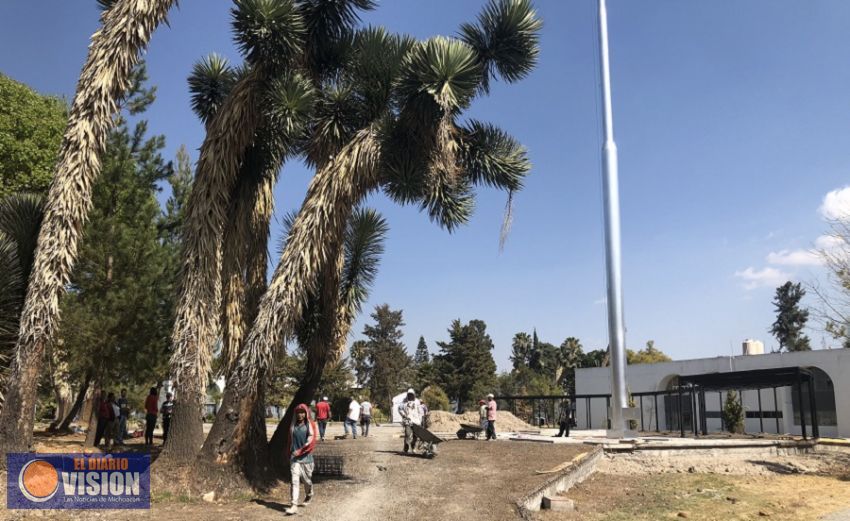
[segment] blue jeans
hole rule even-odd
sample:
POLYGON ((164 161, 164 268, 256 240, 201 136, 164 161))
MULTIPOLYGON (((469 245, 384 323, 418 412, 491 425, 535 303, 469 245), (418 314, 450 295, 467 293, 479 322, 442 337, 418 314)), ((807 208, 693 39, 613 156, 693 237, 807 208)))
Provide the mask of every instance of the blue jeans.
POLYGON ((361 421, 361 431, 364 437, 368 437, 369 433, 370 426, 371 420, 371 416, 362 416, 361 421))
POLYGON ((123 443, 124 438, 126 434, 127 416, 120 415, 118 421, 118 430, 116 435, 116 439, 119 443, 123 443))
POLYGON ((321 440, 324 440, 327 423, 327 420, 318 420, 318 426, 321 440))
POLYGON ((357 437, 357 424, 356 420, 351 420, 350 418, 346 418, 344 424, 345 434, 348 434, 348 429, 350 425, 353 434, 353 438, 356 439, 357 437))

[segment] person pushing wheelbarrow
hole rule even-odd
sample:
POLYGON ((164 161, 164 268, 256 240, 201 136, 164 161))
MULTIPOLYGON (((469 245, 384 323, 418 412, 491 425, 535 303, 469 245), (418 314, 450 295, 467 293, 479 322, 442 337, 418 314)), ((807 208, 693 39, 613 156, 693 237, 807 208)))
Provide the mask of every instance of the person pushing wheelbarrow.
POLYGON ((404 445, 403 450, 405 454, 410 451, 414 451, 418 440, 411 426, 413 424, 420 426, 422 425, 422 413, 420 400, 416 398, 415 391, 411 388, 407 390, 407 395, 403 401, 398 407, 398 411, 402 418, 402 424, 404 427, 404 445))

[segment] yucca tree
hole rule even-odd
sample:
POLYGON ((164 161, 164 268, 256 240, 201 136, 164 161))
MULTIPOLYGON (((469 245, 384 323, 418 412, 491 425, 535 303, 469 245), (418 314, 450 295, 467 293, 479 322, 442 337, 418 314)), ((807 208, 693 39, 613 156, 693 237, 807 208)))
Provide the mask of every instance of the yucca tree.
POLYGON ((327 263, 322 271, 317 290, 311 297, 298 328, 297 336, 299 344, 307 355, 305 372, 287 410, 269 442, 269 454, 281 454, 289 441, 289 429, 295 404, 309 403, 316 393, 326 365, 337 363, 344 352, 351 327, 368 295, 377 274, 380 258, 384 251, 384 244, 389 228, 384 218, 374 209, 358 209, 353 214, 346 228, 342 253, 334 262, 327 263))
MULTIPOLYGON (((244 339, 247 328, 256 314, 260 297, 266 288, 269 228, 274 206, 273 190, 283 161, 290 152, 289 148, 304 131, 299 123, 307 120, 300 115, 312 110, 312 86, 308 80, 297 75, 286 74, 270 82, 264 103, 263 120, 241 164, 236 185, 230 198, 223 235, 221 335, 222 345, 220 371, 226 378, 244 339)), ((206 123, 212 120, 237 74, 219 57, 211 55, 197 63, 189 80, 195 113, 206 123)), ((249 445, 253 449, 242 462, 249 473, 265 460, 266 439, 264 410, 258 406, 252 413, 255 417, 254 441, 249 445)), ((201 450, 205 458, 215 462, 221 422, 215 422, 201 450)), ((262 486, 262 474, 250 476, 255 484, 262 486)), ((219 414, 226 414, 227 408, 222 406, 219 414)))
POLYGON ((92 186, 100 170, 99 158, 119 100, 128 88, 131 72, 157 26, 163 21, 175 0, 116 0, 105 4, 106 9, 101 16, 101 27, 92 37, 86 62, 81 73, 54 175, 46 201, 45 217, 40 231, 34 265, 21 318, 20 331, 11 368, 11 376, 17 383, 7 391, 6 403, 0 416, 0 451, 26 450, 31 446, 36 388, 46 344, 51 341, 59 322, 59 298, 69 279, 76 256, 79 239, 91 202, 92 186))
MULTIPOLYGON (((298 97, 286 85, 303 87, 300 70, 312 81, 332 73, 336 54, 319 52, 321 46, 333 47, 347 34, 349 25, 357 20, 357 10, 372 7, 371 0, 236 0, 232 11, 234 36, 245 59, 245 68, 207 124, 207 135, 202 147, 188 209, 183 244, 182 280, 173 335, 172 375, 176 378, 177 403, 172 424, 173 436, 169 436, 164 453, 167 460, 189 461, 197 453, 203 438, 200 409, 215 342, 218 338, 221 304, 222 237, 229 203, 243 161, 249 148, 254 145, 266 117, 263 110, 266 101, 281 93, 298 97), (282 89, 276 89, 272 83, 283 81, 282 89)), ((280 118, 279 123, 297 124, 291 115, 280 118)))
MULTIPOLYGON (((352 211, 368 194, 381 189, 401 203, 416 203, 448 231, 468 220, 474 201, 473 186, 483 184, 513 192, 519 189, 529 167, 524 149, 505 133, 483 122, 459 123, 461 113, 477 95, 486 92, 492 76, 513 81, 523 78, 536 64, 539 20, 528 0, 500 0, 489 3, 475 24, 461 28, 464 40, 439 37, 422 42, 389 35, 378 29, 363 31, 355 37, 349 65, 343 71, 339 83, 354 93, 356 118, 348 125, 340 125, 347 135, 339 141, 345 143, 327 164, 319 165, 232 377, 242 400, 250 401, 277 349, 291 337, 326 263, 333 261, 352 211)), ((238 447, 246 440, 248 417, 238 417, 233 446, 238 447)))

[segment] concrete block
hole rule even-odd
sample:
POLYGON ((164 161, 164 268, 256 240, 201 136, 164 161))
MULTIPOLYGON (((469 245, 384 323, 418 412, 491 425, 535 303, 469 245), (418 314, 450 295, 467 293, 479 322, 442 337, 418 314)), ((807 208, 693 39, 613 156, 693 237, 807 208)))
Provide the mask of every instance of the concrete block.
POLYGON ((573 500, 564 497, 556 496, 551 497, 549 496, 544 496, 542 500, 542 509, 549 509, 555 511, 573 511, 575 508, 573 500))

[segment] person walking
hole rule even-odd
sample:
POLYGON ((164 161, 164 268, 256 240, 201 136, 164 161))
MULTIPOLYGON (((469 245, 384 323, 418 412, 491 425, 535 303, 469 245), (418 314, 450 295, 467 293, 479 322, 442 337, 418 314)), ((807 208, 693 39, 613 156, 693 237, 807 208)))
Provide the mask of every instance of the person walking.
MULTIPOLYGON (((487 418, 488 414, 488 409, 486 401, 482 399, 478 401, 479 407, 479 424, 483 432, 487 431, 488 422, 487 418)), ((476 438, 479 438, 480 433, 476 433, 476 438)))
POLYGON ((361 411, 360 420, 361 426, 361 430, 363 437, 368 437, 370 428, 372 413, 372 405, 367 398, 360 403, 361 411))
POLYGON ((497 404, 492 393, 488 394, 487 413, 487 431, 486 440, 496 440, 495 424, 497 416, 497 404))
POLYGON ((129 402, 127 398, 127 389, 123 388, 117 402, 119 413, 116 437, 116 443, 122 445, 124 444, 124 439, 127 435, 126 429, 130 411, 129 402))
POLYGON ((559 410, 558 422, 559 426, 559 432, 554 437, 569 437, 570 426, 572 419, 572 410, 568 399, 561 402, 559 410))
POLYGON ((146 422, 145 435, 145 446, 153 446, 153 435, 156 424, 158 412, 158 402, 157 389, 156 387, 152 387, 145 401, 146 422))
POLYGON ((305 486, 305 497, 301 506, 306 506, 311 502, 314 496, 314 488, 312 482, 312 475, 314 467, 314 461, 312 453, 315 447, 317 430, 316 424, 310 418, 308 406, 303 403, 296 406, 290 431, 291 445, 288 449, 291 474, 291 503, 289 508, 284 512, 288 515, 294 515, 298 511, 300 491, 300 482, 303 481, 305 486))
POLYGON ((166 393, 166 399, 163 403, 160 409, 160 412, 162 416, 163 436, 163 444, 166 443, 169 432, 171 420, 173 414, 174 404, 172 397, 172 393, 166 393))
POLYGON ((316 419, 318 423, 318 429, 320 436, 320 440, 324 442, 327 424, 330 418, 330 407, 327 396, 323 396, 322 400, 316 405, 316 419))
POLYGON ((402 423, 404 427, 404 444, 403 449, 404 453, 414 450, 418 440, 411 426, 412 424, 421 425, 422 418, 421 417, 421 403, 416 397, 414 389, 408 389, 406 397, 398 407, 399 414, 402 418, 402 423))
POLYGON ((351 428, 353 439, 357 439, 357 424, 360 418, 361 411, 361 407, 355 397, 351 395, 348 413, 344 423, 344 431, 347 438, 349 426, 351 428))

